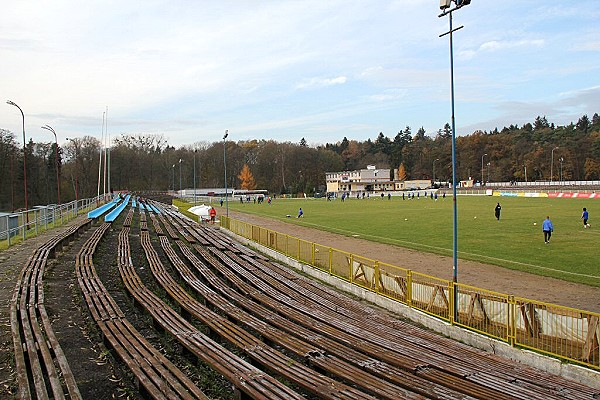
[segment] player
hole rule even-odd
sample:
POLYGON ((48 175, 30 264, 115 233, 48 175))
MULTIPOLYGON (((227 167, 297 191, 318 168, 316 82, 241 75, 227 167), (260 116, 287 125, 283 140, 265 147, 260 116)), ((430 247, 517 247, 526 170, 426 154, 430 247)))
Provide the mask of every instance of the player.
POLYGON ((544 234, 544 238, 545 244, 548 244, 549 242, 554 228, 549 216, 547 216, 546 220, 544 220, 542 228, 544 234))
POLYGON ((581 218, 583 221, 583 226, 584 228, 588 228, 591 226, 587 223, 588 221, 589 214, 586 208, 584 206, 581 218))
POLYGON ((499 222, 501 210, 501 206, 498 202, 495 208, 495 216, 499 222))

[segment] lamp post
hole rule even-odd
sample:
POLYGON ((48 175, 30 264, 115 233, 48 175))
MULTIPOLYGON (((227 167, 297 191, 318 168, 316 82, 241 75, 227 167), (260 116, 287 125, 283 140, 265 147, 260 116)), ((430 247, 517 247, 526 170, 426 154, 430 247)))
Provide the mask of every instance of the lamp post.
POLYGON ((25 119, 24 114, 21 108, 15 103, 13 101, 7 100, 7 104, 14 106, 19 109, 22 115, 22 123, 23 145, 23 159, 24 167, 23 165, 24 175, 24 186, 25 206, 26 222, 28 225, 28 196, 27 183, 26 152, 26 148, 25 125, 25 119))
POLYGON ((225 130, 225 133, 223 137, 223 143, 224 163, 224 173, 225 191, 226 211, 226 215, 228 218, 228 200, 227 181, 227 177, 226 156, 226 139, 228 136, 228 130, 225 130))
POLYGON ((193 176, 194 198, 194 205, 196 205, 196 155, 197 151, 195 148, 193 158, 194 156, 193 163, 193 176))
POLYGON ((77 144, 75 140, 76 139, 69 138, 65 138, 68 140, 73 142, 74 147, 75 167, 75 186, 76 206, 76 210, 78 207, 78 173, 77 152, 77 144))
POLYGON ((559 158, 560 166, 560 179, 561 185, 563 182, 563 164, 564 158, 562 156, 559 158))
POLYGON ((553 155, 555 150, 559 148, 558 145, 551 150, 551 177, 550 182, 553 182, 553 155))
POLYGON ((491 162, 488 162, 487 165, 487 181, 485 182, 489 182, 490 180, 490 168, 491 162))
POLYGON ((481 184, 483 187, 484 183, 484 157, 487 156, 487 153, 484 153, 481 158, 481 184))
MULTIPOLYGON (((442 13, 437 17, 449 16, 449 31, 438 36, 442 37, 449 34, 450 60, 451 105, 452 139, 452 169, 453 191, 453 282, 457 284, 458 272, 458 233, 457 224, 458 220, 457 215, 457 193, 456 188, 457 184, 456 169, 456 135, 455 118, 454 77, 453 54, 453 32, 462 28, 463 26, 453 29, 452 22, 452 12, 461 8, 466 5, 470 4, 470 0, 453 0, 456 4, 456 7, 450 8, 452 0, 445 0, 441 4, 442 13)), ((454 284, 453 297, 453 311, 454 309, 453 321, 458 320, 458 297, 457 286, 454 284)))
POLYGON ((524 165, 524 169, 525 181, 526 186, 527 184, 527 167, 525 163, 524 165))
POLYGON ((183 160, 181 159, 179 159, 179 177, 180 189, 179 194, 181 198, 183 197, 182 190, 182 174, 181 165, 183 160))
POLYGON ((174 181, 174 174, 175 164, 173 164, 172 167, 172 189, 173 193, 175 191, 174 188, 175 190, 174 181))
POLYGON ((58 160, 58 146, 57 137, 56 133, 54 129, 48 125, 42 126, 42 128, 50 131, 54 134, 55 140, 56 151, 55 156, 55 164, 57 179, 57 188, 58 204, 61 205, 60 181, 60 176, 58 160))
POLYGON ((439 158, 438 158, 434 160, 433 161, 432 171, 433 181, 433 185, 435 185, 435 165, 436 161, 439 161, 439 158))

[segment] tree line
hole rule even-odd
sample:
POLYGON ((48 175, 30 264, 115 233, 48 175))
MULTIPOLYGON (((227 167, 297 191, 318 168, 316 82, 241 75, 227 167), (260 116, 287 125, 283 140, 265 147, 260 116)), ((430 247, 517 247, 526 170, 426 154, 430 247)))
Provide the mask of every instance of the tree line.
MULTIPOLYGON (((350 140, 345 137, 340 141, 309 147, 303 137, 298 143, 264 140, 199 142, 175 148, 160 134, 123 134, 112 141, 110 149, 110 189, 138 191, 151 190, 178 190, 182 188, 224 188, 224 167, 226 163, 228 188, 240 188, 243 180, 251 174, 256 188, 266 189, 271 193, 296 195, 302 193, 312 194, 325 191, 325 173, 361 169, 371 165, 392 170, 401 166, 406 179, 432 179, 434 172, 436 181, 446 182, 452 179, 451 126, 447 125, 430 135, 421 127, 414 134, 408 125, 391 138, 380 132, 376 138, 364 141, 350 140)), ((490 181, 541 181, 556 180, 600 180, 600 116, 596 112, 591 119, 586 114, 566 126, 556 126, 543 116, 521 126, 511 125, 500 130, 480 131, 456 138, 457 158, 457 178, 490 181)), ((98 164, 103 159, 101 142, 91 135, 71 139, 57 150, 55 143, 29 141, 25 147, 27 182, 29 206, 58 203, 57 166, 60 177, 61 202, 97 195, 98 188, 98 164)), ((0 188, 0 210, 9 211, 24 208, 24 184, 23 149, 13 132, 0 128, 0 188)), ((102 181, 100 192, 109 184, 102 181)))

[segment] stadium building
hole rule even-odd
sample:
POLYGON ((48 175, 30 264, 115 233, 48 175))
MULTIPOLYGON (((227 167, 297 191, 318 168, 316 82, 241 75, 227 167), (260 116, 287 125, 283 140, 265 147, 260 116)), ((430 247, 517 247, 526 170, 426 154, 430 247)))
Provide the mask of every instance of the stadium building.
MULTIPOLYGON (((327 172, 326 176, 327 192, 335 194, 346 193, 353 195, 360 193, 375 193, 425 189, 431 187, 431 180, 423 180, 403 181, 391 179, 391 169, 377 169, 375 165, 370 165, 365 169, 351 171, 333 172, 327 172)), ((397 176, 397 170, 394 168, 394 176, 397 176)))

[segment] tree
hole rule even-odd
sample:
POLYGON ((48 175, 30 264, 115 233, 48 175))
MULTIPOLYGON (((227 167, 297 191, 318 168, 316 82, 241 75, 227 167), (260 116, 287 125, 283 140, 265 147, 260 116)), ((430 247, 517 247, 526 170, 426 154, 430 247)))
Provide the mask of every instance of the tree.
POLYGON ((300 146, 305 147, 307 147, 307 143, 304 137, 302 137, 300 141, 300 146))
POLYGON ((241 189, 250 190, 252 190, 256 188, 256 184, 253 175, 250 170, 248 164, 244 164, 243 168, 238 176, 238 178, 241 182, 241 189))
POLYGON ((537 131, 538 131, 545 128, 549 128, 549 124, 545 116, 542 117, 538 116, 535 120, 534 122, 533 129, 537 131))
POLYGON ((405 168, 403 163, 401 163, 397 171, 397 179, 400 181, 405 181, 407 178, 407 176, 405 168))
POLYGON ((590 158, 588 158, 585 163, 585 179, 590 180, 596 180, 600 179, 600 163, 590 158))
POLYGON ((587 134, 589 129, 591 125, 590 121, 587 115, 583 115, 578 121, 576 125, 577 130, 581 131, 585 134, 587 134))

